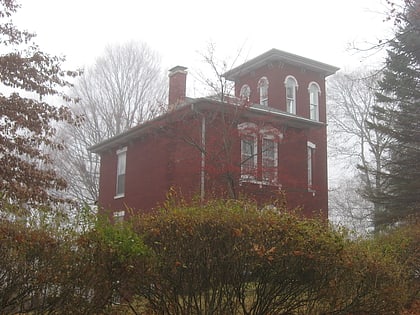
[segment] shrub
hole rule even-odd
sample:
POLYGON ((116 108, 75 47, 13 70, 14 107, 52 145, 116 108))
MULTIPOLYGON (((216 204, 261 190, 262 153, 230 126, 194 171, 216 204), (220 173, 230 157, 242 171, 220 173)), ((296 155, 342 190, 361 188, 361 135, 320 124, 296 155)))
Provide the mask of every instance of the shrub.
POLYGON ((391 228, 375 237, 374 242, 384 255, 390 255, 395 258, 398 264, 403 268, 404 276, 409 287, 407 303, 410 304, 420 299, 420 227, 420 216, 413 216, 400 224, 398 227, 391 228))
POLYGON ((324 221, 313 219, 303 219, 299 215, 279 209, 275 211, 260 211, 254 204, 244 201, 219 201, 210 202, 205 205, 175 206, 168 211, 135 219, 134 228, 143 238, 146 245, 153 251, 155 261, 148 273, 147 284, 135 287, 135 294, 146 298, 152 310, 160 314, 347 314, 351 312, 355 314, 392 314, 400 309, 404 300, 398 293, 405 289, 400 267, 392 258, 363 243, 348 240, 343 233, 335 231, 324 221))
POLYGON ((43 230, 34 229, 19 223, 2 220, 0 225, 0 312, 3 314, 34 311, 41 312, 49 310, 55 307, 60 302, 59 295, 59 288, 57 285, 59 282, 57 271, 60 264, 59 257, 61 243, 47 231, 43 230))
POLYGON ((403 273, 404 270, 392 256, 383 254, 378 247, 373 244, 370 240, 360 240, 349 243, 346 247, 337 263, 331 271, 331 275, 334 279, 330 282, 328 287, 329 295, 322 303, 325 314, 379 314, 383 315, 388 314, 398 314, 402 309, 407 297, 407 288, 403 273))
POLYGON ((298 213, 289 213, 281 205, 275 210, 261 210, 253 203, 242 200, 215 200, 204 204, 180 205, 173 204, 160 213, 134 217, 132 222, 113 225, 106 221, 97 220, 88 231, 78 234, 39 229, 7 221, 0 221, 0 313, 67 314, 100 314, 121 312, 126 315, 130 310, 136 314, 326 314, 398 314, 404 305, 418 299, 419 233, 418 221, 401 226, 372 240, 351 240, 341 231, 334 230, 323 220, 302 218, 298 213))
POLYGON ((74 246, 71 255, 72 259, 71 264, 67 270, 67 282, 64 287, 69 288, 66 301, 62 304, 61 309, 67 313, 88 314, 103 314, 103 312, 110 311, 113 304, 130 304, 131 294, 131 288, 133 284, 139 285, 142 280, 148 254, 148 250, 139 236, 133 232, 128 224, 113 225, 105 220, 98 220, 93 229, 75 238, 73 242, 74 246))

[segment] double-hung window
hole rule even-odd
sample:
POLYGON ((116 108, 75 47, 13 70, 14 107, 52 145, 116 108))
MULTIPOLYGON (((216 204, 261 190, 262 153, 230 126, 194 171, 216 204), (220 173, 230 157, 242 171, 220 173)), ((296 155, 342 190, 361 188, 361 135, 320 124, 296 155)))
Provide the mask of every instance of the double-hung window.
POLYGON ((296 114, 296 91, 298 86, 297 83, 296 79, 292 76, 288 76, 285 81, 286 95, 286 108, 287 112, 292 114, 296 114))
POLYGON ((314 82, 312 82, 309 86, 309 91, 310 105, 309 103, 310 109, 310 119, 318 121, 319 119, 319 100, 320 88, 318 84, 314 82))
POLYGON ((242 86, 240 92, 240 97, 242 101, 249 101, 250 96, 251 92, 250 86, 246 84, 242 86))
POLYGON ((268 92, 269 82, 267 78, 265 77, 261 77, 258 83, 258 84, 260 96, 260 104, 266 106, 268 106, 268 92))
POLYGON ((238 129, 240 137, 241 167, 241 181, 246 182, 258 183, 261 185, 278 185, 278 145, 283 136, 279 130, 273 127, 268 125, 261 128, 254 123, 249 122, 245 122, 238 125, 238 129))
POLYGON ((257 164, 257 140, 256 135, 251 134, 241 136, 241 178, 250 179, 255 178, 256 174, 257 164))
POLYGON ((314 185, 313 181, 314 163, 314 154, 316 146, 314 143, 308 141, 307 144, 307 172, 308 186, 308 190, 313 190, 314 185))
POLYGON ((278 150, 277 141, 275 141, 274 137, 268 137, 266 136, 262 138, 262 178, 264 182, 274 183, 277 182, 277 178, 278 172, 277 173, 278 161, 278 150))
POLYGON ((124 147, 124 148, 117 150, 117 168, 116 189, 116 197, 123 197, 125 193, 125 184, 126 164, 126 159, 127 147, 124 147))

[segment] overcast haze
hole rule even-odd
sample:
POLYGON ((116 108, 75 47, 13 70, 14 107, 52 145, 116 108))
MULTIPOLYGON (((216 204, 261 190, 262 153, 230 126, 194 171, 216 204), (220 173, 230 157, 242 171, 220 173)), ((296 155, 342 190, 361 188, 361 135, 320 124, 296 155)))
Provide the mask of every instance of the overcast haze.
POLYGON ((139 40, 147 43, 162 56, 162 65, 166 69, 176 65, 182 65, 192 68, 198 68, 200 63, 199 51, 204 51, 209 40, 216 43, 219 55, 228 58, 236 53, 239 47, 244 46, 243 59, 252 58, 270 49, 275 48, 317 60, 342 68, 355 67, 362 55, 347 50, 349 43, 375 42, 389 31, 390 25, 383 22, 387 9, 384 0, 363 0, 341 1, 336 0, 254 1, 215 0, 211 1, 187 0, 172 1, 168 0, 121 0, 117 1, 99 0, 20 0, 22 7, 14 19, 19 26, 38 33, 37 41, 44 50, 53 54, 66 56, 70 67, 82 67, 90 64, 100 55, 107 44, 122 43, 131 40, 139 40))
MULTIPOLYGON (((384 52, 374 54, 365 60, 366 55, 348 49, 353 42, 358 48, 369 47, 377 43, 380 39, 389 38, 392 31, 390 22, 384 22, 388 8, 385 0, 294 0, 288 1, 276 0, 244 1, 224 0, 201 1, 197 0, 120 0, 116 1, 104 0, 18 0, 23 6, 13 18, 18 26, 37 33, 37 42, 43 50, 56 55, 65 55, 67 59, 66 68, 73 69, 91 65, 103 52, 105 46, 134 40, 143 41, 162 56, 162 67, 166 70, 177 65, 189 67, 188 93, 191 97, 200 96, 200 89, 195 89, 193 73, 204 67, 199 52, 204 52, 209 42, 214 42, 217 49, 218 57, 230 60, 236 55, 239 48, 243 46, 241 61, 255 57, 271 48, 275 48, 333 65, 345 71, 360 67, 373 67, 382 61, 384 52)), ((342 179, 342 166, 330 160, 329 165, 330 184, 334 184, 334 180, 342 179)))

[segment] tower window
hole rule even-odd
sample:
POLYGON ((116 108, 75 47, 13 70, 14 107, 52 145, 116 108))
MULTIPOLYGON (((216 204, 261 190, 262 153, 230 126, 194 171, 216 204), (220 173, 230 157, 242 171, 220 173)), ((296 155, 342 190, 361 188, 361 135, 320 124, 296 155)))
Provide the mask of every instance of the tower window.
POLYGON ((246 84, 242 86, 240 92, 240 96, 241 100, 245 101, 249 101, 250 96, 251 92, 251 91, 250 87, 246 84))
POLYGON ((286 95, 286 108, 287 112, 292 114, 296 114, 296 95, 297 87, 298 87, 296 79, 292 76, 288 76, 285 81, 286 95))
POLYGON ((319 119, 319 100, 320 88, 318 84, 314 82, 312 82, 309 86, 308 91, 309 89, 309 94, 310 102, 309 107, 310 115, 310 119, 318 121, 319 119))
POLYGON ((259 81, 258 84, 260 95, 260 104, 266 106, 268 106, 268 92, 269 82, 267 78, 266 77, 262 77, 259 81))

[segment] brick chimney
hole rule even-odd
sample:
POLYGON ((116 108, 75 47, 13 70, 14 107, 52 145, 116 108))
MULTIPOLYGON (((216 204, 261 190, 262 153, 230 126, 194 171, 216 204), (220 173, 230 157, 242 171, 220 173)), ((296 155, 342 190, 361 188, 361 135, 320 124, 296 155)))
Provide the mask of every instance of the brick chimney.
POLYGON ((185 100, 186 92, 186 86, 187 68, 182 66, 177 66, 169 70, 169 96, 168 103, 169 109, 174 109, 177 105, 185 100))

